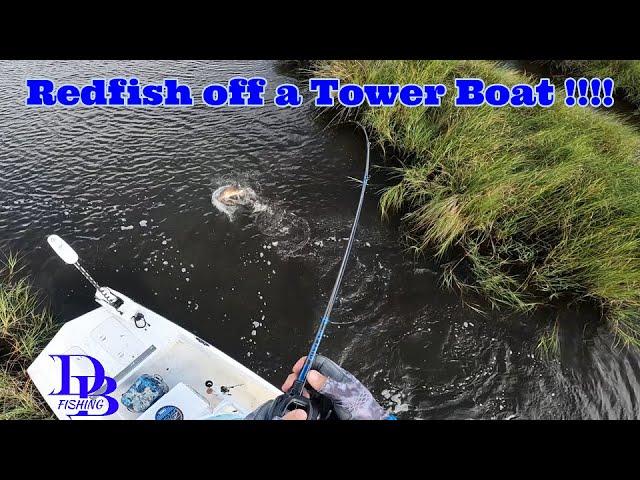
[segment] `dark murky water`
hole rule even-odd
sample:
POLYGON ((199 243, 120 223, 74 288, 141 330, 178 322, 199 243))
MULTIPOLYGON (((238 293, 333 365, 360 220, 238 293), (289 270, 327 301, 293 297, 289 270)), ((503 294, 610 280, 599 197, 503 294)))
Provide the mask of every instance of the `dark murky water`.
MULTIPOLYGON (((264 76, 271 86, 292 81, 272 61, 0 62, 0 250, 22 250, 34 283, 43 289, 61 322, 94 308, 91 288, 74 269, 66 266, 49 250, 45 236, 55 232, 71 243, 99 282, 112 286, 200 336, 279 386, 297 357, 305 354, 329 295, 346 242, 360 190, 347 177, 360 177, 364 162, 363 138, 349 126, 324 130, 311 103, 293 110, 267 106, 256 108, 210 108, 198 102, 193 107, 161 108, 25 108, 25 78, 43 77, 82 85, 94 78, 137 76, 143 84, 174 77, 191 86, 197 99, 203 86, 238 76, 264 76), (211 192, 227 181, 239 181, 255 190, 269 210, 257 215, 239 215, 232 221, 212 206, 211 192)), ((417 262, 401 248, 395 223, 380 222, 376 191, 384 181, 384 174, 374 172, 363 210, 359 231, 333 320, 320 350, 356 374, 383 404, 405 418, 637 418, 639 414, 639 355, 614 349, 608 337, 583 336, 584 329, 597 323, 597 313, 588 309, 545 311, 533 318, 481 317, 462 305, 457 295, 439 288, 439 267, 427 260, 417 262), (535 355, 535 333, 557 316, 561 320, 562 353, 560 361, 544 362, 535 355)))

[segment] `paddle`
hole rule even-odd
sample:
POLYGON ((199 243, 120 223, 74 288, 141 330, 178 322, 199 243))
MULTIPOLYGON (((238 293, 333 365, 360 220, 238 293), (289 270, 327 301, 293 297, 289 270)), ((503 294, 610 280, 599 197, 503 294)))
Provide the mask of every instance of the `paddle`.
POLYGON ((98 284, 84 268, 80 264, 78 255, 71 246, 67 244, 64 240, 57 235, 50 235, 47 239, 48 243, 57 255, 66 263, 75 266, 80 272, 91 284, 107 303, 117 309, 122 304, 122 300, 115 296, 107 289, 99 286, 98 284))

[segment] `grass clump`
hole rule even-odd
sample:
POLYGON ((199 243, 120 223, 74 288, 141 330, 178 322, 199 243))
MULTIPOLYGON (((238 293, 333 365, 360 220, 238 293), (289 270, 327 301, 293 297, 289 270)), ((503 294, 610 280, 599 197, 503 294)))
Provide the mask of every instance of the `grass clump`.
POLYGON ((52 414, 32 383, 26 371, 50 336, 53 330, 53 319, 21 272, 18 258, 14 255, 8 255, 0 265, 0 419, 35 419, 52 418, 52 414))
POLYGON ((568 76, 603 79, 608 77, 614 79, 614 85, 615 93, 622 95, 624 99, 631 103, 636 107, 640 107, 640 60, 557 60, 553 61, 546 61, 542 63, 549 63, 552 69, 560 71, 568 76))
MULTIPOLYGON (((559 298, 595 299, 606 309, 608 323, 624 344, 640 345, 640 167, 638 160, 640 139, 632 129, 612 116, 587 108, 567 108, 560 101, 548 108, 454 107, 454 78, 481 78, 488 84, 536 83, 532 78, 487 61, 454 61, 323 61, 315 63, 315 76, 339 78, 342 84, 446 84, 448 91, 440 107, 389 107, 342 109, 344 115, 358 114, 362 123, 371 130, 380 145, 393 147, 404 160, 395 170, 398 183, 384 190, 380 202, 383 217, 394 211, 402 212, 411 247, 419 254, 434 248, 438 257, 453 256, 444 277, 445 281, 481 292, 495 308, 507 306, 525 312, 559 298), (456 273, 458 264, 467 265, 473 281, 465 281, 456 273)), ((564 92, 556 90, 556 98, 563 98, 564 92)))
POLYGON ((559 325, 556 321, 552 326, 548 327, 540 336, 537 346, 539 352, 546 358, 556 358, 559 356, 560 348, 559 325))

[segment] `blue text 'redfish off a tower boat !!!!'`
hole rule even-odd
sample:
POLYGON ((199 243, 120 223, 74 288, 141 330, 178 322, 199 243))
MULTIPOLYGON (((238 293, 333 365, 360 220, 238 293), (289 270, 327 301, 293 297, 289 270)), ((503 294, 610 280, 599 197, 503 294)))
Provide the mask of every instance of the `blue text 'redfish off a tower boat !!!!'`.
POLYGON ((96 288, 95 299, 99 307, 64 324, 28 369, 28 374, 56 416, 61 419, 193 419, 242 417, 283 392, 235 360, 193 334, 115 290, 99 286, 80 264, 77 253, 57 235, 50 235, 48 243, 66 263, 74 265, 96 288))

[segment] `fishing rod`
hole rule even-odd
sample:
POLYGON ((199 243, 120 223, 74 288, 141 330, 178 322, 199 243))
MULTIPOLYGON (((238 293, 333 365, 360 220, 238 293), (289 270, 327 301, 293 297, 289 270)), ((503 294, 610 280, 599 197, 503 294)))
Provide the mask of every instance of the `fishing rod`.
POLYGON ((277 397, 273 402, 269 410, 268 419, 281 418, 291 410, 302 409, 306 411, 308 419, 316 419, 319 414, 309 399, 303 395, 304 388, 308 374, 314 361, 325 330, 329 322, 330 317, 345 271, 350 252, 354 241, 361 210, 369 177, 370 147, 369 137, 366 130, 358 121, 348 121, 342 123, 353 123, 359 126, 364 133, 366 140, 366 162, 360 197, 350 235, 337 278, 323 316, 312 344, 303 366, 292 386, 287 392, 277 397))

